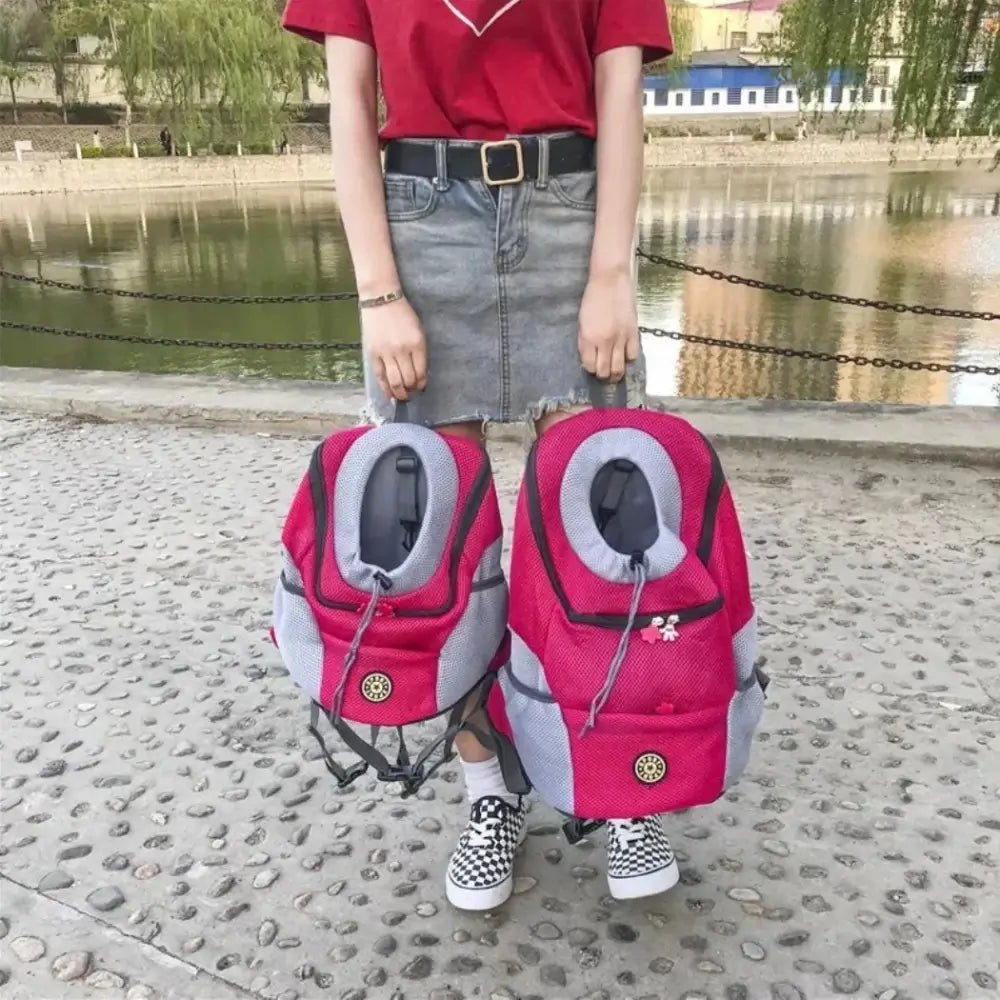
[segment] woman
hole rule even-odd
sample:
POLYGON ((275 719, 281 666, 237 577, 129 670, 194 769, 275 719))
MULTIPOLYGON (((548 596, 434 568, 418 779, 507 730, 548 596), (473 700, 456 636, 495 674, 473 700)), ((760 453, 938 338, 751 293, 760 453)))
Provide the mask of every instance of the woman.
MULTIPOLYGON (((329 77, 334 178, 359 290, 368 417, 378 421, 390 415, 395 401, 408 400, 411 419, 480 441, 486 421, 532 421, 538 433, 588 404, 594 377, 619 382, 628 371, 643 377, 633 278, 633 241, 643 162, 641 66, 673 51, 664 0, 288 0, 284 26, 325 44, 329 77), (380 136, 375 129, 379 73, 388 114, 380 136), (385 177, 379 153, 385 144, 385 177)), ((469 733, 458 740, 471 808, 469 822, 447 867, 447 896, 455 906, 476 910, 492 909, 511 895, 515 850, 525 830, 525 806, 506 790, 499 764, 469 733)), ((609 882, 613 895, 630 898, 663 891, 677 882, 677 864, 657 818, 609 823, 609 882)))

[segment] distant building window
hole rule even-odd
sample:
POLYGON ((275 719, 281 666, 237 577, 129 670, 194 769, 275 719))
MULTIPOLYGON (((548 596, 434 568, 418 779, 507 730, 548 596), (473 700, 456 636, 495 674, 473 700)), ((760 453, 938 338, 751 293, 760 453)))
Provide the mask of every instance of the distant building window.
POLYGON ((969 96, 969 87, 966 85, 960 85, 955 88, 955 101, 959 103, 967 101, 969 96))
POLYGON ((862 91, 862 97, 863 103, 868 104, 873 103, 874 99, 874 91, 872 87, 866 86, 862 91))
POLYGON ((738 87, 730 87, 727 91, 727 105, 738 105, 742 104, 742 89, 738 87))
POLYGON ((773 44, 775 37, 774 32, 760 32, 757 36, 757 42, 758 46, 765 49, 769 47, 773 44))
POLYGON ((870 68, 869 77, 869 84, 874 87, 887 87, 889 80, 889 70, 888 66, 878 66, 870 68))
POLYGON ((739 49, 747 47, 748 36, 746 31, 733 31, 730 36, 730 47, 739 49))
POLYGON ((714 91, 711 96, 711 104, 714 106, 719 106, 721 102, 721 95, 719 91, 714 91))
POLYGON ((853 88, 849 92, 848 97, 848 101, 851 105, 857 103, 859 92, 857 88, 853 88))
POLYGON ((764 104, 777 104, 779 101, 779 88, 776 86, 764 87, 764 104))
POLYGON ((748 103, 753 105, 757 104, 757 98, 758 96, 756 90, 748 90, 748 103))
POLYGON ((880 102, 884 105, 888 103, 888 92, 887 88, 882 88, 880 92, 880 102))
POLYGON ((642 106, 645 107, 649 104, 649 92, 644 90, 642 93, 642 106))
POLYGON ((835 105, 840 105, 843 100, 843 89, 841 85, 833 85, 830 89, 830 102, 835 105))
POLYGON ((654 104, 657 106, 664 106, 668 104, 669 100, 669 92, 664 89, 659 89, 654 92, 654 104))
POLYGON ((695 89, 691 91, 691 106, 704 106, 705 102, 705 89, 695 89))
POLYGON ((679 91, 674 94, 674 104, 677 106, 683 106, 684 100, 683 101, 684 96, 683 92, 679 91))
POLYGON ((791 89, 787 89, 785 92, 785 103, 790 104, 794 103, 795 91, 791 89))

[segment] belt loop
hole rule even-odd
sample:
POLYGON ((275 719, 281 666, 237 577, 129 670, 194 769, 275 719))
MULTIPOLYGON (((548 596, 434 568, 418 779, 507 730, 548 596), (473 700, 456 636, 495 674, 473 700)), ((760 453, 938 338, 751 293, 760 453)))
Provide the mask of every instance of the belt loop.
POLYGON ((435 158, 436 162, 434 184, 435 188, 440 192, 448 191, 450 184, 447 159, 448 144, 447 140, 440 139, 435 141, 435 158))
POLYGON ((537 144, 538 152, 538 167, 536 183, 536 189, 547 189, 549 184, 550 152, 550 141, 547 135, 538 136, 537 144))

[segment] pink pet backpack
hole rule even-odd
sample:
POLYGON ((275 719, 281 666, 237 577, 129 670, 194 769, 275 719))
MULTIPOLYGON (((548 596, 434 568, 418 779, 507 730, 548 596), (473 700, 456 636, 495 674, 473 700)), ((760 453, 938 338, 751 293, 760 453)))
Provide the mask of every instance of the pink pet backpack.
POLYGON ((683 419, 646 410, 594 409, 555 425, 532 449, 517 505, 511 571, 511 653, 488 697, 492 726, 515 743, 527 778, 546 802, 573 819, 563 828, 572 841, 604 820, 642 817, 713 802, 736 781, 747 765, 753 734, 762 716, 767 678, 755 668, 756 626, 743 541, 733 500, 717 455, 705 438, 683 419))
POLYGON ((501 565, 502 527, 488 456, 478 444, 407 422, 401 407, 393 424, 336 432, 320 445, 295 496, 283 530, 283 568, 275 592, 272 637, 291 676, 311 701, 312 732, 319 742, 327 768, 344 787, 372 766, 382 780, 403 782, 405 795, 414 792, 451 754, 451 745, 477 693, 484 699, 487 680, 508 655, 507 586, 501 565), (448 713, 447 728, 411 760, 401 727, 448 713), (321 711, 359 761, 346 770, 333 759, 318 729, 321 711), (400 745, 394 765, 375 746, 380 727, 397 727, 400 745), (372 726, 372 739, 366 742, 348 723, 372 726), (443 754, 432 767, 427 764, 439 746, 443 754))

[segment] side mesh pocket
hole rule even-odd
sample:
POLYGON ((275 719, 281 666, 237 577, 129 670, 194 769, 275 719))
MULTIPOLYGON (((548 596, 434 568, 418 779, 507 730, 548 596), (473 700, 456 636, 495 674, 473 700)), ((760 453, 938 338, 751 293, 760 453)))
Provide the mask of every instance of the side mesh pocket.
POLYGON ((470 692, 485 675, 504 639, 508 613, 508 586, 501 566, 502 539, 498 539, 485 552, 474 574, 468 605, 442 648, 439 660, 437 684, 437 704, 439 713, 445 711, 470 692))
POLYGON ((312 701, 319 701, 323 674, 324 648, 315 618, 306 598, 301 575, 287 551, 283 551, 283 571, 275 588, 273 616, 275 641, 283 662, 293 680, 312 701))

